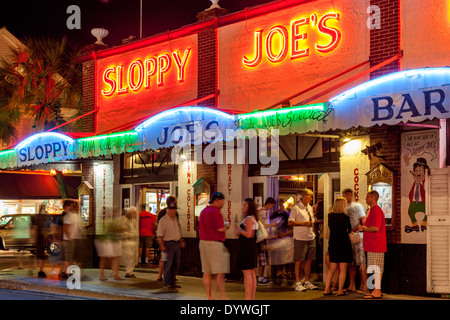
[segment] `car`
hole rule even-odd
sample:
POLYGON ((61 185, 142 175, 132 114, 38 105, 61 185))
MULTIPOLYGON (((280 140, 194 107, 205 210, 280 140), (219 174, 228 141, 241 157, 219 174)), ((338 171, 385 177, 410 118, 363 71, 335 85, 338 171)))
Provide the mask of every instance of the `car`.
POLYGON ((39 214, 13 214, 9 215, 4 215, 0 217, 0 250, 8 250, 12 249, 17 250, 27 250, 33 253, 36 253, 36 237, 35 222, 40 215, 45 221, 43 231, 45 242, 45 248, 48 254, 52 256, 59 256, 61 252, 61 247, 62 245, 58 235, 56 224, 61 215, 39 214))

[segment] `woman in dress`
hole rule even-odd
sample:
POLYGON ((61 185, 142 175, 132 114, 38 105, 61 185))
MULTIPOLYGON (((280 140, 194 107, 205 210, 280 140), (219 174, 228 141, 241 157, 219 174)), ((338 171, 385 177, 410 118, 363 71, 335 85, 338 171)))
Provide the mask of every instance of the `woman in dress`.
POLYGON ((236 232, 239 234, 239 251, 238 260, 239 266, 243 273, 244 277, 244 284, 246 300, 254 300, 256 291, 257 283, 255 269, 257 266, 257 258, 258 248, 256 242, 256 232, 258 228, 258 224, 257 209, 254 200, 250 198, 248 198, 243 201, 242 211, 244 218, 240 225, 235 225, 236 232))
POLYGON ((338 197, 335 201, 332 211, 328 216, 329 253, 329 258, 331 266, 327 274, 326 284, 324 292, 324 295, 332 295, 331 286, 332 277, 339 264, 339 283, 338 296, 346 295, 348 293, 343 290, 346 277, 347 267, 347 263, 352 262, 353 258, 351 242, 350 243, 349 234, 352 231, 349 217, 345 214, 346 210, 346 199, 342 197, 338 197))

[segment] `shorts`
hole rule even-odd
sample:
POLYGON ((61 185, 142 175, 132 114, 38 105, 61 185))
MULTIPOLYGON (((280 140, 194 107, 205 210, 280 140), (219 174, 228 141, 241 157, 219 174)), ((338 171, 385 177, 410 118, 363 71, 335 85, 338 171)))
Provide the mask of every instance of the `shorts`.
POLYGON ((353 256, 353 260, 352 264, 355 266, 358 266, 365 265, 365 254, 362 241, 359 242, 359 243, 352 245, 353 256))
POLYGON ((260 241, 262 242, 257 243, 258 248, 257 259, 257 266, 263 266, 268 265, 268 252, 267 250, 263 250, 262 247, 265 247, 268 243, 268 241, 266 240, 260 241))
POLYGON ((222 242, 218 241, 212 241, 200 240, 199 245, 200 256, 201 260, 202 268, 203 273, 210 274, 224 274, 230 272, 230 255, 228 250, 222 242))
POLYGON ((140 245, 139 243, 140 248, 142 248, 144 247, 148 249, 153 248, 153 236, 140 236, 140 245))
POLYGON ((315 240, 305 241, 294 239, 294 261, 302 261, 315 260, 316 258, 316 242, 315 240))
POLYGON ((367 252, 367 272, 370 273, 384 273, 384 265, 385 253, 383 252, 367 252))

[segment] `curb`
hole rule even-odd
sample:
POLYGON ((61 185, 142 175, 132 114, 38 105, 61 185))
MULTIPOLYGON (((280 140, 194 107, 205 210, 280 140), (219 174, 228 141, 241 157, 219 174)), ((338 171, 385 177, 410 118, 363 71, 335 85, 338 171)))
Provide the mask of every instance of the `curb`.
POLYGON ((136 296, 124 295, 107 293, 94 291, 78 289, 71 289, 59 287, 53 287, 38 285, 23 281, 19 280, 0 279, 0 289, 15 290, 58 295, 84 298, 102 300, 159 300, 157 299, 140 297, 136 296))

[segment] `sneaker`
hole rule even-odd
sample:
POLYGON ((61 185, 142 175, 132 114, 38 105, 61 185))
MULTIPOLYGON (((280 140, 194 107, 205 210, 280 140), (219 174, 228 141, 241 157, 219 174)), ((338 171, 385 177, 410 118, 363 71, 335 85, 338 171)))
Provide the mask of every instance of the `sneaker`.
POLYGON ((307 290, 306 289, 301 283, 302 282, 297 282, 296 284, 295 291, 303 292, 307 290))
POLYGON ((258 285, 268 285, 269 281, 265 278, 264 277, 260 277, 257 282, 258 285))
POLYGON ((318 287, 314 285, 314 284, 309 281, 308 281, 304 283, 304 287, 309 290, 317 290, 318 288, 318 287))

